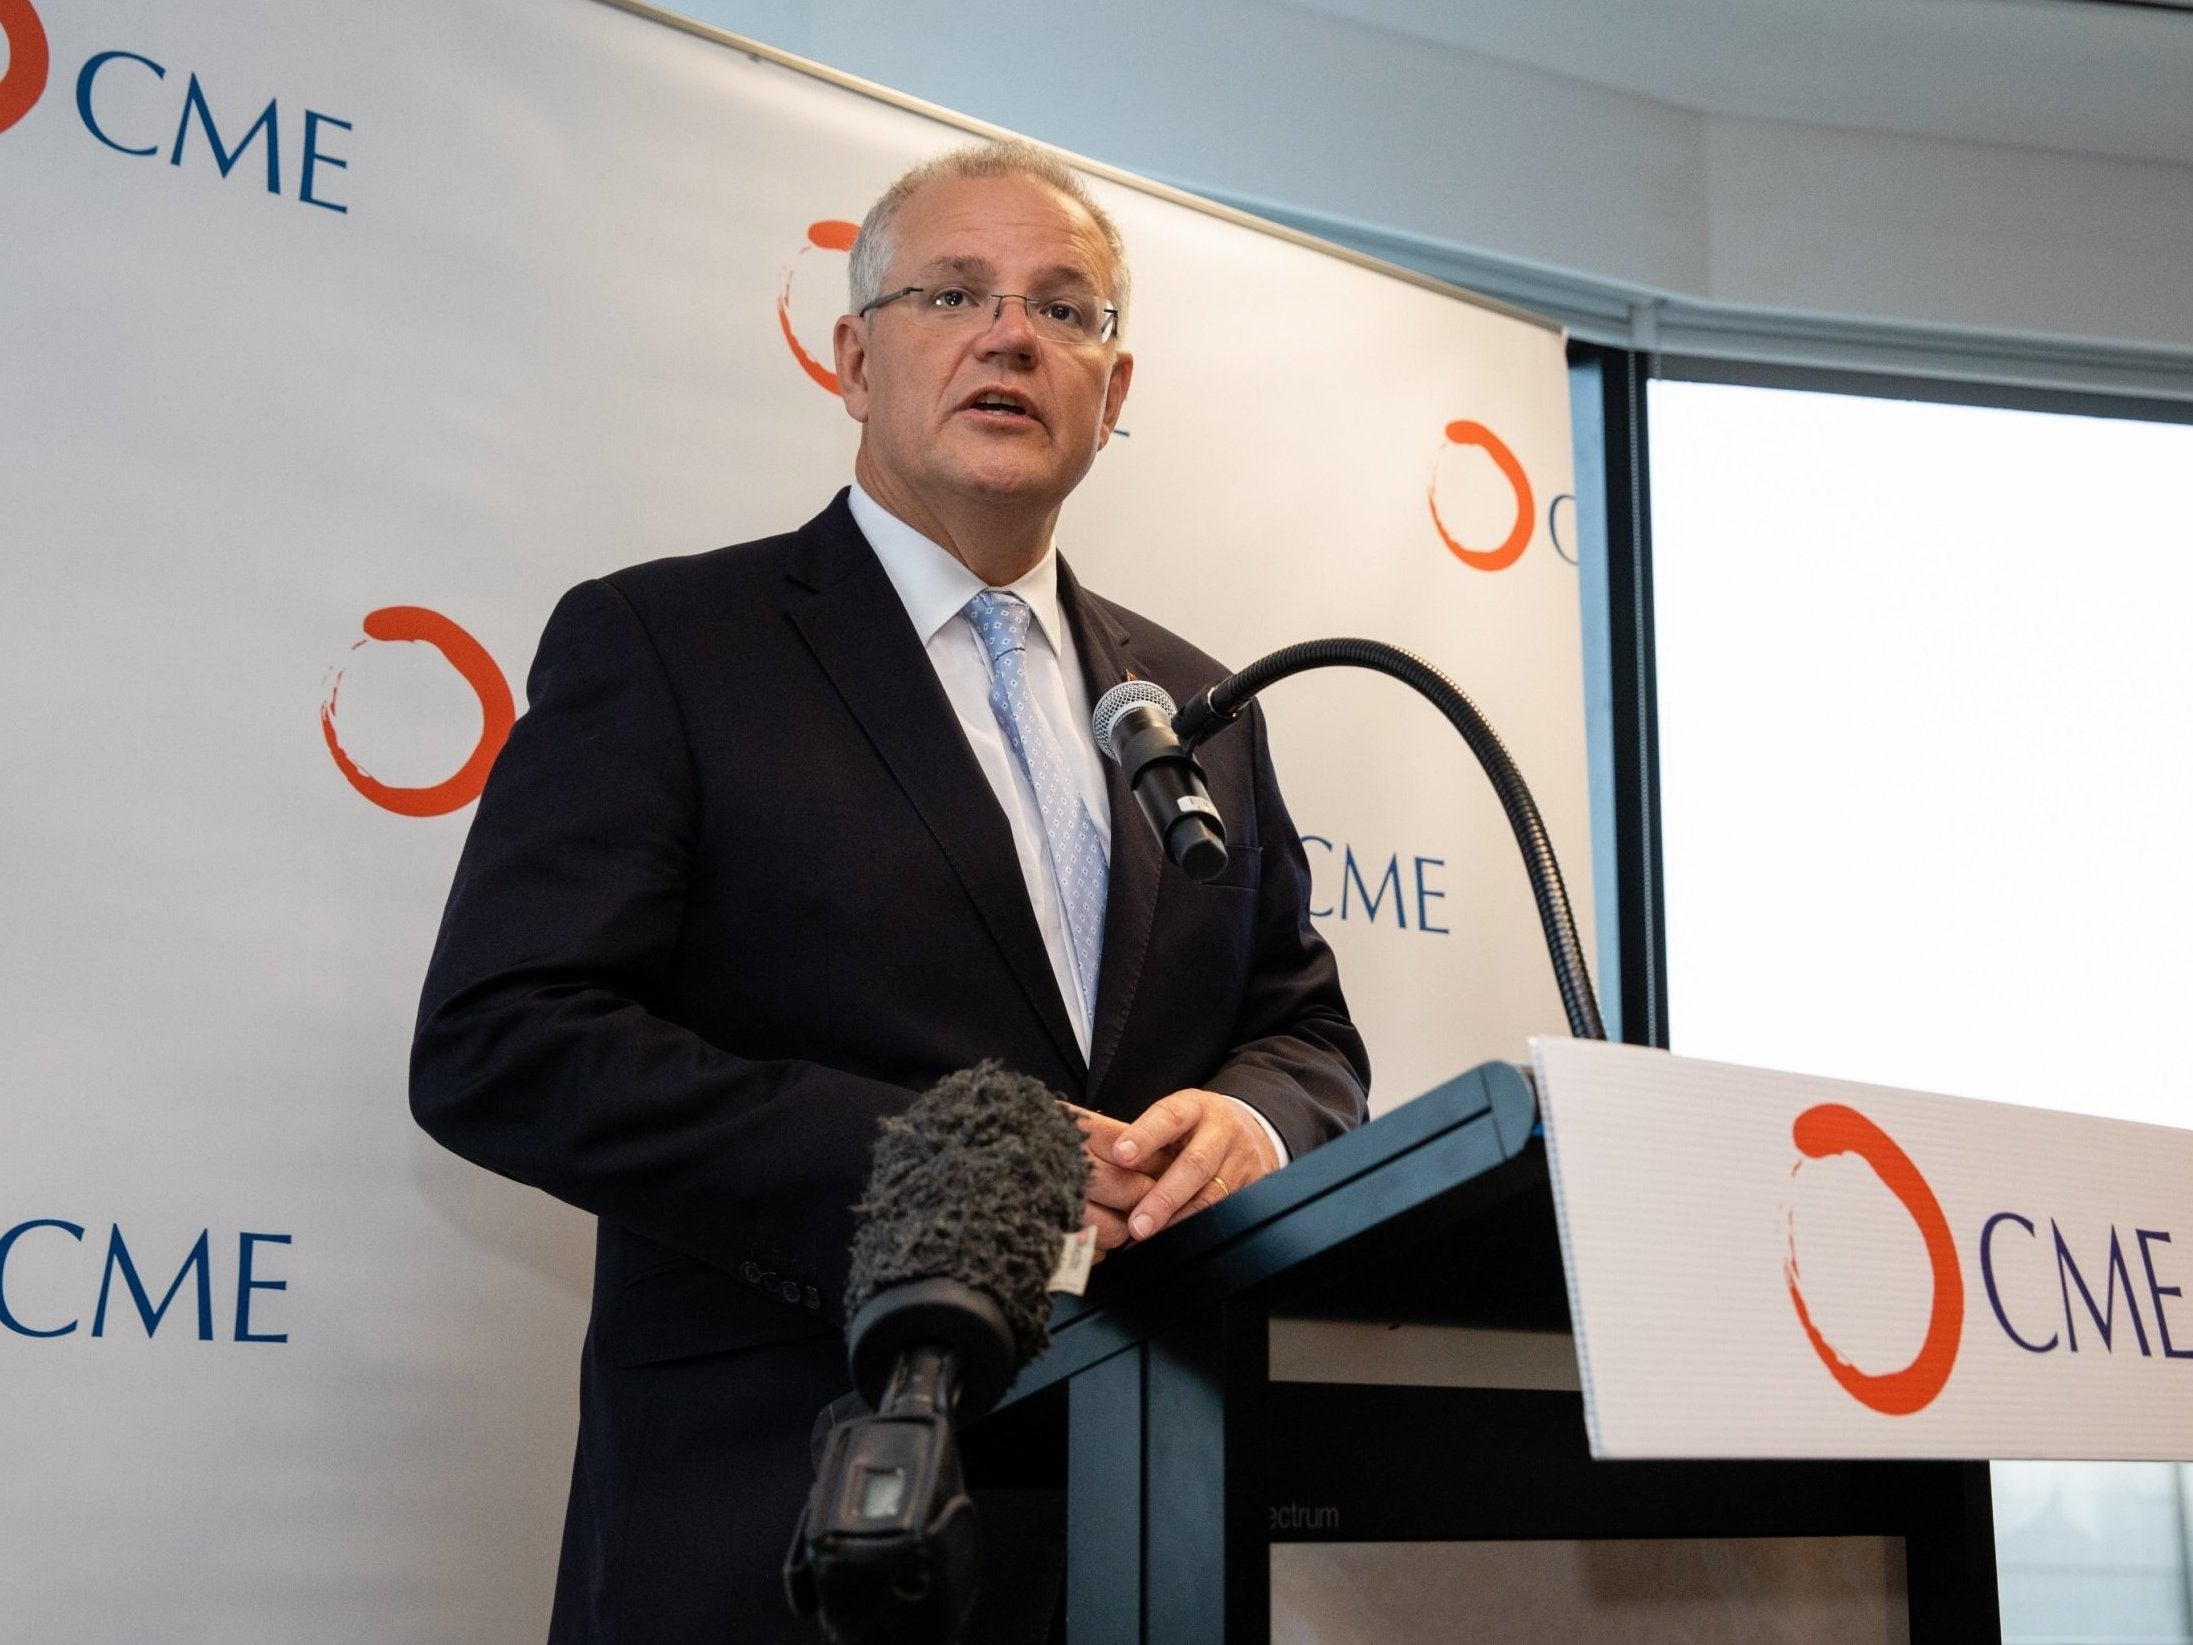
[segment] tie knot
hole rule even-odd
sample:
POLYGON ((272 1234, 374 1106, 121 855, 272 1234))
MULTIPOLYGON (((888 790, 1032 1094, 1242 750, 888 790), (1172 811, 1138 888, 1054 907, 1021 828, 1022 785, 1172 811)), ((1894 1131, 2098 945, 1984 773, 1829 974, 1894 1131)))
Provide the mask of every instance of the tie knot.
POLYGON ((1024 648, 1026 633, 1033 614, 1030 608, 1019 596, 1008 591, 985 590, 971 599, 965 609, 971 625, 983 644, 993 664, 1009 652, 1024 648))

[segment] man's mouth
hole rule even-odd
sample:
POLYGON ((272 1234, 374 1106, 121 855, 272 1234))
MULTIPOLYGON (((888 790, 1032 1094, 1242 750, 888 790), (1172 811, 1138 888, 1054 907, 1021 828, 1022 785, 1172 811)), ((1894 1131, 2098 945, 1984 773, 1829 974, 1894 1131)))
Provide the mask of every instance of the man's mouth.
POLYGON ((973 395, 961 409, 1001 421, 1014 420, 1040 421, 1035 415, 1032 405, 1020 396, 1004 391, 992 390, 973 395))

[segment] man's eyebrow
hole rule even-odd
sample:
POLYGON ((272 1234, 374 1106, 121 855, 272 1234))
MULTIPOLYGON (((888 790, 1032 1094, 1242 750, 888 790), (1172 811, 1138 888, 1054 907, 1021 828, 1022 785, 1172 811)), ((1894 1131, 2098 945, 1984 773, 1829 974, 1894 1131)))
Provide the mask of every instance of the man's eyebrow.
POLYGON ((995 272, 994 265, 980 257, 961 255, 939 257, 924 265, 923 272, 925 278, 953 277, 981 281, 989 279, 995 272))
MULTIPOLYGON (((982 257, 967 255, 950 255, 935 259, 923 266, 922 275, 925 280, 949 278, 988 284, 996 275, 995 265, 982 257)), ((1064 288, 1098 289, 1098 284, 1083 267, 1075 264, 1056 264, 1039 272, 1033 283, 1038 291, 1054 291, 1064 288)))
POLYGON ((1099 289, 1099 282, 1083 267, 1073 264, 1057 264, 1041 272, 1035 282, 1039 289, 1081 288, 1093 293, 1099 289))

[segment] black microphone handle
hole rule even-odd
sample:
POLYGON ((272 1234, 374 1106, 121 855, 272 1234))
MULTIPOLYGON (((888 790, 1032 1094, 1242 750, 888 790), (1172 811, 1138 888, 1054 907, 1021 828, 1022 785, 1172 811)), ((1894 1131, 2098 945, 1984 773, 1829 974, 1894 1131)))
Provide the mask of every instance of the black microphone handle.
POLYGON ((958 1353, 951 1344, 924 1340, 898 1352, 877 1413, 888 1416, 932 1415, 956 1416, 960 1377, 958 1353))
POLYGON ((995 1299, 976 1288, 949 1276, 933 1276, 880 1289, 857 1311, 847 1327, 849 1365, 855 1385, 872 1409, 881 1411, 900 1383, 908 1355, 928 1347, 950 1351, 953 1401, 943 1414, 972 1420, 988 1412, 1002 1396, 1023 1363, 1011 1327, 995 1299))
POLYGON ((1139 804, 1171 860, 1196 881, 1210 881, 1228 861, 1224 820, 1210 797, 1200 768, 1183 748, 1166 715, 1153 705, 1139 704, 1124 711, 1112 736, 1118 759, 1139 804))
POLYGON ((899 1355, 880 1411, 841 1422, 833 1429, 783 1572, 786 1595, 795 1614, 816 1619, 831 1645, 949 1645, 961 1637, 978 1595, 980 1548, 974 1505, 966 1489, 949 1410, 955 1404, 956 1354, 946 1345, 923 1341, 899 1355))
POLYGON ((823 1637, 840 1645, 944 1645, 960 1637, 975 1598, 980 1541, 958 1458, 953 1425, 994 1407, 1019 1368, 1047 1346, 1050 1302, 1045 1283, 1063 1237, 1079 1226, 1090 1172, 1081 1134, 1042 1082, 989 1062, 945 1077, 879 1129, 845 1280, 849 1369, 871 1413, 839 1419, 826 1437, 817 1477, 783 1569, 792 1611, 821 1621, 823 1637))

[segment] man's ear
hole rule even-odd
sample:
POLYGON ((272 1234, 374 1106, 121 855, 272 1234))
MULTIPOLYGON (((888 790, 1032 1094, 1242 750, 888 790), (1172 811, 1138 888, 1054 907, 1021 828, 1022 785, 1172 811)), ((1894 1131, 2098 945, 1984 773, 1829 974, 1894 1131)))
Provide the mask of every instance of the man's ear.
POLYGON ((853 315, 843 315, 836 321, 833 332, 834 363, 841 398, 849 415, 863 424, 867 419, 869 395, 866 377, 866 323, 853 315))
POLYGON ((1133 355, 1122 350, 1114 358, 1106 388, 1104 413, 1100 427, 1098 442, 1099 450, 1108 442, 1114 426, 1121 414, 1133 373, 1133 355))

